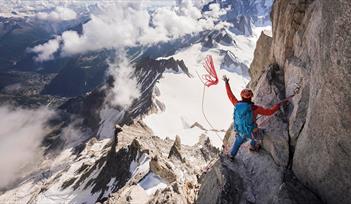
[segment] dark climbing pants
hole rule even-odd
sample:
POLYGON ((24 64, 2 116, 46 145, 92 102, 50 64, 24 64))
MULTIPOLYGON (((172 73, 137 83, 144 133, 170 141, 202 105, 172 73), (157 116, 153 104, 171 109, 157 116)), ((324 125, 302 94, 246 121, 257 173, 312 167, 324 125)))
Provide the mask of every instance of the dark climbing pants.
MULTIPOLYGON (((246 141, 248 137, 244 136, 246 135, 241 135, 237 134, 236 137, 235 142, 234 142, 230 153, 232 157, 235 157, 241 145, 246 141)), ((256 145, 256 144, 255 140, 250 138, 251 140, 250 144, 254 149, 256 145)))

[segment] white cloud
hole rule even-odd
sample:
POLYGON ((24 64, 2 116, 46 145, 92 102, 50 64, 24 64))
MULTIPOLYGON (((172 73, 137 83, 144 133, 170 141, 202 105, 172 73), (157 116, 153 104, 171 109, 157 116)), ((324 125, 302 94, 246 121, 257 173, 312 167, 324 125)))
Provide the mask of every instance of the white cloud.
POLYGON ((73 20, 77 18, 77 15, 75 11, 69 8, 65 7, 56 7, 55 10, 54 10, 50 12, 40 12, 36 15, 38 19, 52 21, 64 21, 73 20))
POLYGON ((53 112, 43 108, 35 110, 21 109, 12 109, 8 107, 0 107, 0 161, 1 166, 0 169, 0 189, 5 187, 12 182, 28 173, 36 167, 42 156, 42 150, 40 147, 43 137, 49 132, 45 124, 49 118, 53 115, 53 112))
POLYGON ((53 54, 58 50, 60 45, 61 37, 57 37, 57 38, 50 40, 47 42, 43 44, 36 46, 35 47, 31 49, 31 51, 36 53, 39 54, 35 57, 34 58, 35 61, 41 62, 53 59, 54 58, 53 54))
POLYGON ((149 14, 145 11, 137 11, 132 8, 129 7, 125 8, 115 8, 111 10, 107 10, 103 15, 91 15, 91 20, 83 26, 83 35, 79 36, 77 32, 73 31, 67 31, 62 34, 63 43, 63 47, 62 51, 63 55, 70 55, 89 51, 118 48, 137 44, 137 39, 141 32, 143 32, 143 28, 148 26, 149 14))
MULTIPOLYGON (((90 21, 83 25, 83 34, 81 35, 74 31, 66 31, 61 36, 63 45, 61 51, 61 56, 67 56, 90 51, 94 51, 104 49, 122 49, 129 46, 146 45, 166 41, 186 35, 199 32, 205 30, 215 28, 214 22, 216 19, 211 16, 204 18, 198 8, 193 5, 192 1, 181 1, 176 7, 161 7, 157 8, 151 12, 144 8, 139 6, 132 6, 129 4, 115 4, 106 8, 102 8, 103 11, 98 14, 92 14, 90 21)), ((48 54, 44 51, 38 53, 45 57, 37 57, 40 59, 48 60, 52 58, 44 56, 52 56, 53 50, 48 50, 48 54)))
POLYGON ((206 4, 214 0, 179 0, 179 3, 186 3, 190 1, 191 1, 192 4, 196 7, 200 9, 206 4))
POLYGON ((109 64, 109 71, 115 80, 113 86, 112 91, 106 99, 113 105, 117 105, 121 106, 125 109, 131 106, 134 100, 140 96, 140 88, 138 85, 137 80, 134 75, 135 68, 128 60, 124 55, 116 56, 116 62, 109 64))
POLYGON ((62 132, 60 136, 64 141, 65 143, 65 148, 69 148, 74 147, 80 144, 87 139, 92 134, 88 131, 84 132, 83 133, 79 127, 83 126, 82 125, 83 119, 75 119, 66 127, 62 129, 62 132))
POLYGON ((206 12, 206 15, 211 16, 213 18, 218 18, 222 15, 225 15, 227 11, 223 9, 221 9, 219 4, 217 3, 213 3, 209 5, 209 11, 206 12))

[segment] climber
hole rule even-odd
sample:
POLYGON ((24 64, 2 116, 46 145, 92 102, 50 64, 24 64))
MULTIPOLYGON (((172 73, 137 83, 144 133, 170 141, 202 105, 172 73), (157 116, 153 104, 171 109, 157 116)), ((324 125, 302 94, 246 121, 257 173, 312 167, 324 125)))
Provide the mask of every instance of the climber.
POLYGON ((232 103, 235 107, 234 114, 234 126, 236 133, 236 138, 229 155, 230 159, 234 159, 240 147, 247 139, 247 138, 251 139, 250 146, 250 150, 254 151, 258 151, 260 145, 256 143, 255 139, 255 135, 258 134, 258 130, 256 120, 257 115, 266 115, 266 116, 274 114, 279 109, 282 104, 287 102, 287 99, 273 106, 272 108, 268 109, 262 107, 254 104, 251 100, 253 96, 253 92, 249 89, 245 89, 241 91, 241 96, 242 100, 239 102, 232 92, 229 84, 229 80, 224 74, 223 79, 225 84, 228 97, 232 103))

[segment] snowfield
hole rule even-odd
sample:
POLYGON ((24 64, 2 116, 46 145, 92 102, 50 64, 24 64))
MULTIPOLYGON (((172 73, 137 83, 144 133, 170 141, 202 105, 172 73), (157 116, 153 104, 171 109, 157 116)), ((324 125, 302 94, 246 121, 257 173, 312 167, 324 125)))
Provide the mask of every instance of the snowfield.
POLYGON ((155 174, 151 172, 151 173, 148 174, 143 180, 138 183, 138 185, 144 189, 147 195, 152 195, 159 189, 163 189, 167 187, 167 183, 160 178, 160 177, 155 174))

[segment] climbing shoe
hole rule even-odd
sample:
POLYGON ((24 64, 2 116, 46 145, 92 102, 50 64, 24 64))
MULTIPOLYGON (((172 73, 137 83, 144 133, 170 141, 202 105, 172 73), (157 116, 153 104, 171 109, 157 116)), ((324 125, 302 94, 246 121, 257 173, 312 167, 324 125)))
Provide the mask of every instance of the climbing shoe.
POLYGON ((257 144, 255 146, 251 146, 250 144, 249 150, 251 151, 258 152, 261 147, 261 145, 257 144))
POLYGON ((235 157, 230 155, 229 153, 228 155, 228 159, 233 162, 235 161, 235 157))

